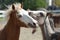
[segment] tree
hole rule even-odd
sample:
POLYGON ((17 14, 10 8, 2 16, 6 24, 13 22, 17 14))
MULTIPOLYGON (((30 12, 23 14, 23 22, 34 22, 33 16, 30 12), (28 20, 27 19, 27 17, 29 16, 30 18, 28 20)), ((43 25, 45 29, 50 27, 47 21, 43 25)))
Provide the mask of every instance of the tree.
POLYGON ((25 9, 29 8, 30 9, 34 9, 34 10, 38 8, 43 7, 45 8, 47 4, 46 1, 47 0, 25 0, 24 3, 24 7, 25 9))
POLYGON ((17 2, 21 2, 18 0, 0 0, 0 9, 5 9, 5 5, 9 5, 14 3, 17 2))
POLYGON ((47 2, 46 4, 46 0, 0 0, 0 5, 1 7, 5 5, 4 4, 8 5, 13 3, 18 2, 22 3, 23 1, 23 5, 24 9, 29 9, 27 8, 35 10, 38 8, 44 7, 45 9, 47 2))
POLYGON ((55 4, 60 7, 60 0, 55 0, 55 4))

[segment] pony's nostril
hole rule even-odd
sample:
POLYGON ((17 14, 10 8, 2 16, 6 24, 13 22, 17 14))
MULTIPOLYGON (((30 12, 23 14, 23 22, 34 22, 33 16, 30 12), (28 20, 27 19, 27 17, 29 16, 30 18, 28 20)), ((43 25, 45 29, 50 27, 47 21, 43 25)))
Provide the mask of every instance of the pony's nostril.
POLYGON ((19 17, 22 17, 22 15, 19 15, 19 17))
POLYGON ((36 25, 34 22, 33 25, 36 25))

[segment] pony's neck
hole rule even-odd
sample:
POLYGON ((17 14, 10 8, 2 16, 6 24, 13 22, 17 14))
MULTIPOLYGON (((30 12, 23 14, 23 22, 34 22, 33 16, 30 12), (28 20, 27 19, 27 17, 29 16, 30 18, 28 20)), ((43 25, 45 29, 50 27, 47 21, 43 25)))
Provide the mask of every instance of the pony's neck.
POLYGON ((13 23, 14 26, 17 21, 16 12, 17 11, 13 11, 10 13, 10 17, 8 23, 12 23, 11 24, 13 23))

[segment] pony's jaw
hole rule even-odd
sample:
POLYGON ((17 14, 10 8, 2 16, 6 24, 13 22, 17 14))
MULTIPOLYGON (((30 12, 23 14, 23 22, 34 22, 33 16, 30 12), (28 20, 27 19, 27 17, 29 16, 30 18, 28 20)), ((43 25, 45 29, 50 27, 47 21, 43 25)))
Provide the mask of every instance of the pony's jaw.
POLYGON ((42 17, 37 20, 39 25, 45 24, 44 23, 44 21, 45 17, 42 17))

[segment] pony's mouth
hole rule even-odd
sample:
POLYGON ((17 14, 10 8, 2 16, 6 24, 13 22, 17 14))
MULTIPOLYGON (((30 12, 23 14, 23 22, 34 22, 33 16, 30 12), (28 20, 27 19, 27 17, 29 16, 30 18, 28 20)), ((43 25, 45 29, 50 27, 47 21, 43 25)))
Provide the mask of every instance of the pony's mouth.
POLYGON ((30 23, 27 24, 32 28, 36 28, 36 24, 34 22, 33 25, 30 23))

